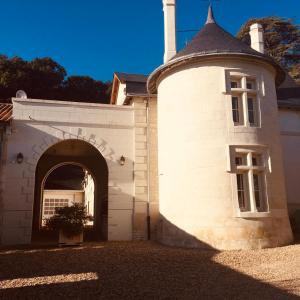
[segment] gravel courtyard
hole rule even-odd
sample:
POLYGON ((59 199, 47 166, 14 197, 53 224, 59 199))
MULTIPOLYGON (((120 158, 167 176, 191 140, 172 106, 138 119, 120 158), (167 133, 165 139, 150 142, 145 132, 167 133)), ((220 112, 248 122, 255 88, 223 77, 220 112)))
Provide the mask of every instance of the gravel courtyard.
POLYGON ((89 243, 77 248, 48 248, 39 247, 11 249, 0 249, 0 299, 153 299, 300 299, 300 244, 274 249, 268 249, 256 251, 236 251, 220 252, 212 250, 180 249, 170 248, 151 242, 139 242, 123 243, 109 242, 107 243, 89 243))

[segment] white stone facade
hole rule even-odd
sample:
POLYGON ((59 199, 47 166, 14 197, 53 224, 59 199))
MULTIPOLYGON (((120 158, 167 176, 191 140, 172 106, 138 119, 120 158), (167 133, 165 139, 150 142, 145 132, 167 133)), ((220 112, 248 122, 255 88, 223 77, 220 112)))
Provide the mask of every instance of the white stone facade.
POLYGON ((281 138, 283 149, 283 154, 285 177, 286 188, 287 192, 288 208, 290 213, 292 213, 296 210, 300 210, 300 186, 299 182, 300 166, 300 157, 299 153, 300 145, 300 110, 280 109, 279 113, 279 117, 281 133, 281 138))
POLYGON ((1 244, 7 244, 30 243, 31 239, 32 218, 35 178, 35 171, 37 163, 42 154, 51 146, 61 141, 71 139, 79 139, 95 147, 106 160, 109 171, 109 197, 108 220, 108 240, 132 240, 132 233, 134 186, 133 175, 135 149, 134 148, 134 109, 130 107, 76 103, 70 103, 55 101, 27 100, 14 99, 13 119, 11 134, 7 137, 5 162, 2 167, 2 186, 3 192, 1 196, 2 217, 1 228, 1 244), (20 164, 16 163, 16 156, 20 151, 24 156, 24 162, 20 164), (121 166, 118 161, 122 155, 127 158, 125 165, 121 166))
MULTIPOLYGON (((274 71, 266 66, 241 60, 233 62, 228 59, 218 60, 205 60, 191 66, 185 66, 166 73, 158 80, 158 160, 160 212, 162 217, 160 233, 162 242, 175 245, 197 246, 198 242, 218 249, 246 249, 278 246, 289 243, 292 238, 286 207, 286 199, 278 121, 274 71), (263 212, 251 211, 240 213, 237 197, 236 175, 227 167, 230 162, 230 154, 225 148, 231 146, 242 148, 258 149, 265 148, 270 155, 272 167, 266 173, 266 199, 268 207, 263 212), (258 124, 251 126, 246 123, 241 126, 235 126, 232 120, 231 93, 228 89, 228 73, 241 78, 255 78, 257 86, 256 97, 258 104, 257 112, 258 124)), ((243 87, 235 89, 243 94, 243 87)))

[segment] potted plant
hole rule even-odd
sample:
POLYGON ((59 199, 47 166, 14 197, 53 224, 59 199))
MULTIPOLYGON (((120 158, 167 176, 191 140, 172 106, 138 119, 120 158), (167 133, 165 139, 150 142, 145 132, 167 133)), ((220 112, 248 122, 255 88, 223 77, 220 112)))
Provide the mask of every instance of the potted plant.
POLYGON ((46 228, 50 230, 54 230, 59 232, 59 245, 80 245, 83 241, 83 232, 84 226, 87 222, 92 220, 93 218, 87 215, 85 207, 81 204, 75 203, 71 206, 62 207, 56 209, 56 213, 50 218, 46 221, 46 228))

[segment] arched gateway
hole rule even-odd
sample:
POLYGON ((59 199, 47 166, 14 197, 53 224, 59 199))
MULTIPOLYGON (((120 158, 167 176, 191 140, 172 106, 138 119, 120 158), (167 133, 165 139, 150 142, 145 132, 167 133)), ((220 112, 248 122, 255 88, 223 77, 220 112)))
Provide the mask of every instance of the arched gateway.
MULTIPOLYGON (((50 205, 42 206, 42 195, 43 183, 52 171, 64 165, 76 165, 87 171, 94 184, 94 200, 86 202, 94 215, 94 222, 88 224, 89 228, 93 226, 93 235, 87 234, 98 240, 120 240, 145 239, 147 235, 147 184, 146 153, 144 140, 146 132, 141 122, 140 111, 144 112, 145 108, 137 109, 132 107, 85 103, 77 103, 47 100, 23 99, 13 99, 13 121, 11 125, 10 133, 7 137, 6 160, 0 169, 0 237, 0 244, 27 244, 35 240, 35 236, 39 231, 46 217, 53 213, 53 209, 42 210, 50 205)), ((47 203, 58 202, 56 197, 48 197, 50 189, 46 189, 47 195, 47 203)), ((71 196, 65 195, 66 199, 61 196, 60 200, 69 199, 71 204, 71 196)))
POLYGON ((57 143, 47 149, 42 155, 38 161, 35 174, 35 188, 34 195, 33 218, 32 230, 33 234, 33 238, 37 237, 41 229, 42 201, 43 186, 46 179, 51 172, 60 166, 68 164, 73 164, 78 165, 89 171, 93 178, 95 183, 94 202, 94 212, 93 238, 99 240, 107 240, 108 198, 108 169, 106 161, 100 152, 93 146, 86 141, 80 140, 69 139, 57 143))

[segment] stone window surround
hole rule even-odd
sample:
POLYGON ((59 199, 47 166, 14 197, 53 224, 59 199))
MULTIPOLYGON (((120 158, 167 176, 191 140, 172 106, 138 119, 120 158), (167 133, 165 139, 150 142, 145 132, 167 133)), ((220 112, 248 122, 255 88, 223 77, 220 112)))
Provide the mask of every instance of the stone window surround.
POLYGON ((271 213, 269 209, 269 205, 267 189, 267 184, 266 179, 267 173, 272 173, 270 154, 268 149, 266 145, 227 145, 227 172, 232 174, 231 182, 232 186, 232 196, 234 209, 236 217, 245 218, 251 218, 270 217, 271 213), (243 172, 247 172, 248 179, 247 184, 251 187, 249 193, 249 199, 251 210, 249 211, 241 211, 239 205, 237 187, 236 175, 238 171, 243 172), (257 211, 254 197, 253 176, 254 172, 263 174, 263 184, 264 182, 263 190, 263 194, 264 204, 266 208, 265 211, 257 211), (235 159, 238 154, 242 154, 246 155, 247 161, 247 165, 236 166, 235 159), (262 166, 252 166, 252 156, 253 154, 261 156, 262 162, 262 166))
POLYGON ((252 72, 245 71, 241 72, 237 69, 225 69, 224 81, 224 94, 227 94, 229 98, 227 102, 227 110, 230 111, 230 117, 231 123, 233 128, 261 128, 261 110, 260 106, 261 100, 265 95, 264 79, 262 75, 258 76, 252 72), (232 96, 235 96, 239 98, 240 114, 240 123, 233 123, 232 110, 232 96), (249 121, 248 110, 248 94, 256 103, 255 124, 251 125, 249 121), (255 83, 255 89, 247 90, 247 80, 254 81, 255 83), (231 82, 236 80, 231 79, 236 79, 239 83, 237 88, 231 88, 231 82))

